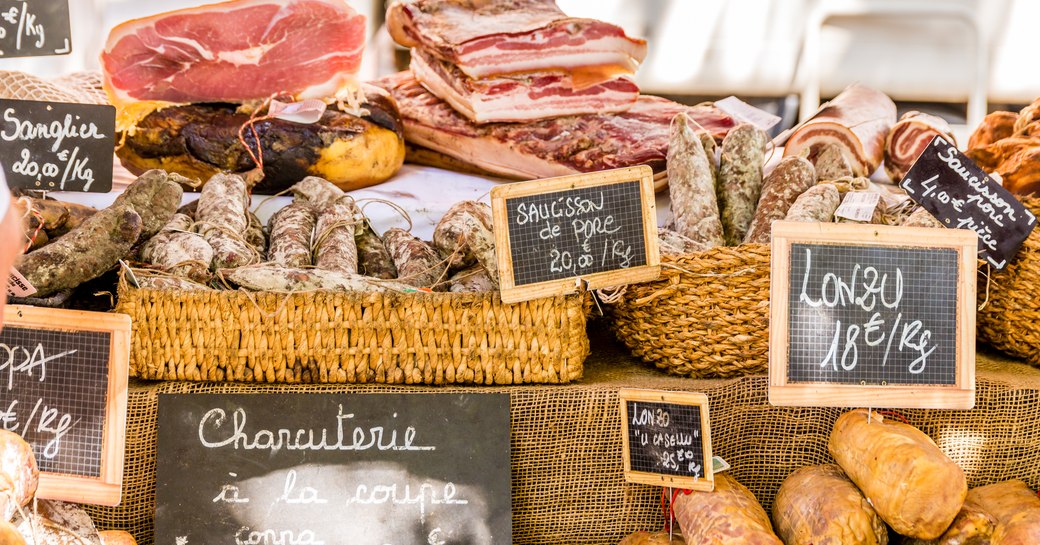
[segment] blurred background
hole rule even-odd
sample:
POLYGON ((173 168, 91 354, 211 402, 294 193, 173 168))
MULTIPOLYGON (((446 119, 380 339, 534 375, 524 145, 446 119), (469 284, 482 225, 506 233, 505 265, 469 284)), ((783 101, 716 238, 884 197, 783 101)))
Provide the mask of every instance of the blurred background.
MULTIPOLYGON (((649 55, 637 75, 642 91, 689 103, 735 95, 785 118, 779 130, 816 111, 819 97, 833 97, 846 85, 857 81, 879 88, 896 100, 902 110, 921 109, 941 115, 957 125, 975 125, 986 111, 1020 108, 1040 95, 1040 71, 1035 52, 1035 23, 1040 20, 1040 0, 557 0, 569 15, 599 18, 623 26, 629 34, 649 40, 649 55)), ((97 56, 110 29, 124 20, 204 3, 190 0, 71 0, 73 51, 70 56, 27 59, 0 59, 0 69, 21 70, 45 77, 97 67, 97 56)), ((355 9, 368 15, 370 39, 362 75, 370 79, 407 66, 407 52, 395 46, 382 28, 385 0, 347 0, 355 9)))

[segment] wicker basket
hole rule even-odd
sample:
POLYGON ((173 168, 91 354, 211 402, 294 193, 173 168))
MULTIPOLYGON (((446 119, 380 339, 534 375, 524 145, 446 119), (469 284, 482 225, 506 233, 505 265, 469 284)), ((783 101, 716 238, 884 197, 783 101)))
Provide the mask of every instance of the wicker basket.
MULTIPOLYGON (((1040 287, 1040 226, 1031 233, 1014 259, 1003 271, 991 271, 987 290, 987 278, 981 274, 978 283, 978 296, 981 309, 977 314, 978 338, 1008 354, 1022 358, 1036 366, 1040 366, 1040 300, 1037 296, 1037 291, 1040 287)), ((1022 203, 1040 218, 1040 198, 1022 198, 1022 203)))
POLYGON ((671 373, 693 377, 727 377, 763 372, 767 370, 770 256, 769 245, 750 244, 736 247, 719 247, 698 253, 679 256, 662 256, 662 278, 655 282, 628 286, 620 302, 612 306, 613 327, 619 339, 631 349, 634 355, 671 373))
POLYGON ((152 380, 229 381, 293 383, 482 384, 566 383, 580 378, 590 345, 586 332, 586 295, 545 298, 517 304, 503 304, 496 294, 426 294, 313 292, 285 294, 235 291, 187 292, 130 288, 123 284, 115 311, 130 315, 133 321, 130 361, 131 375, 152 380))

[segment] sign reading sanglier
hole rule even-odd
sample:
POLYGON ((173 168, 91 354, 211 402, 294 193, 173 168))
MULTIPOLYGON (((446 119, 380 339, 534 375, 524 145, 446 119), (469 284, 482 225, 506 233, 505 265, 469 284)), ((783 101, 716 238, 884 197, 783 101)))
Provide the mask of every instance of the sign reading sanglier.
POLYGON ((399 545, 436 543, 511 544, 511 502, 509 396, 501 394, 299 394, 214 394, 160 395, 158 413, 156 543, 183 544, 227 543, 325 545, 352 544, 399 545))

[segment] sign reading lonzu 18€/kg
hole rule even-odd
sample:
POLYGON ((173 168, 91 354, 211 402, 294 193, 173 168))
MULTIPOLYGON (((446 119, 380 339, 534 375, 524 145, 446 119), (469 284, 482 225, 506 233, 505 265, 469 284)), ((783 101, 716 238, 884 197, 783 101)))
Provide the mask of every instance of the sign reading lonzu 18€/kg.
POLYGON ((115 108, 108 105, 97 105, 0 99, 0 160, 9 186, 28 189, 62 191, 107 192, 111 190, 115 141, 115 108))

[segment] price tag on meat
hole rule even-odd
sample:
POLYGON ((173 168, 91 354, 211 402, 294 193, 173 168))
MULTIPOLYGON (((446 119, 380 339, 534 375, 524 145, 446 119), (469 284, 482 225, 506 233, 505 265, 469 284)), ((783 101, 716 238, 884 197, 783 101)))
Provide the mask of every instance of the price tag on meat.
POLYGON ((0 160, 9 186, 28 189, 95 192, 107 192, 111 190, 115 139, 115 108, 111 106, 0 99, 0 139, 4 144, 0 149, 0 160))
POLYGON ((650 167, 640 166, 601 172, 496 186, 491 193, 500 281, 503 302, 513 302, 575 292, 582 287, 593 289, 655 280, 660 274, 653 176, 650 167))
POLYGON ((35 0, 31 1, 7 0, 0 0, 0 58, 58 55, 70 54, 71 50, 71 40, 69 8, 68 0, 35 0))
POLYGON ((624 473, 628 482, 706 491, 714 490, 714 462, 712 454, 707 396, 699 393, 622 389, 619 393, 622 428, 624 473))
POLYGON ((510 404, 508 394, 297 394, 196 394, 159 396, 156 484, 155 542, 166 544, 371 544, 376 545, 451 544, 511 544, 510 404))
POLYGON ((934 229, 850 224, 820 224, 775 222, 772 229, 769 372, 770 376, 770 400, 774 405, 968 409, 974 405, 975 304, 977 235, 970 230, 950 229, 937 236, 934 229))
POLYGON ((4 309, 4 326, 0 333, 0 368, 3 384, 0 395, 0 420, 4 429, 21 435, 33 448, 40 471, 38 497, 112 506, 119 504, 123 468, 130 320, 127 315, 63 310, 11 305, 4 309))
POLYGON ((1012 194, 990 178, 986 173, 952 144, 940 136, 935 136, 930 145, 925 149, 900 183, 909 196, 948 227, 974 230, 978 235, 979 255, 997 269, 1005 268, 1037 224, 1036 219, 1012 194))

